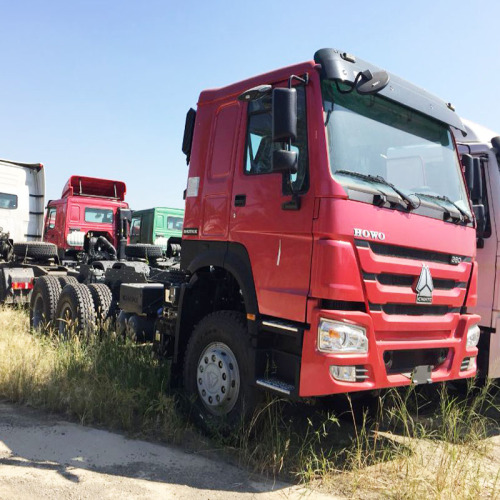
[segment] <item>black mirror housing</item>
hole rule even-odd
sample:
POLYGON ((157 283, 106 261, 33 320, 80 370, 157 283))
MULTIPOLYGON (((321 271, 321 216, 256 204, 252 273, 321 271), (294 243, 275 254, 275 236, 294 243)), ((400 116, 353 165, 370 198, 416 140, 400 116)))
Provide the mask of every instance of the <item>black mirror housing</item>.
POLYGON ((274 150, 272 159, 273 161, 273 167, 272 171, 278 173, 288 173, 293 174, 297 173, 298 169, 298 157, 297 152, 293 151, 283 150, 274 150))
POLYGON ((483 238, 486 228, 486 214, 484 206, 485 205, 479 204, 477 205, 473 205, 473 209, 476 220, 477 227, 476 228, 476 232, 477 238, 483 238))
POLYGON ((483 185, 481 173, 481 162, 480 158, 473 158, 473 165, 474 183, 473 188, 471 192, 471 197, 473 201, 477 203, 482 201, 483 197, 483 185))
POLYGON ((474 186, 474 174, 473 159, 471 155, 467 154, 462 154, 461 158, 464 169, 465 180, 470 193, 472 193, 474 186))
POLYGON ((196 112, 194 109, 190 108, 188 112, 187 112, 184 131, 182 146, 182 150, 186 157, 186 163, 189 164, 190 160, 194 130, 195 123, 196 117, 196 112))
POLYGON ((273 142, 295 141, 297 136, 297 93, 295 88, 274 88, 272 96, 272 124, 273 142))
POLYGON ((357 92, 362 95, 372 95, 377 93, 385 88, 388 84, 390 79, 389 74, 385 71, 381 70, 373 73, 367 70, 362 73, 362 80, 356 87, 357 92))

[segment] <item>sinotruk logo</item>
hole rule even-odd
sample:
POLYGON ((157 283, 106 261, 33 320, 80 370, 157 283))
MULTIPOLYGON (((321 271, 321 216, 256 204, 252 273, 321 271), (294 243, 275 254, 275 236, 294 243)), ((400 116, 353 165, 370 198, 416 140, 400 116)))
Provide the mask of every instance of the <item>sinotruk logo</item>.
POLYGON ((415 290, 416 294, 416 303, 425 303, 429 304, 432 303, 432 293, 434 288, 433 283, 432 277, 429 269, 427 265, 423 264, 421 272, 415 290))

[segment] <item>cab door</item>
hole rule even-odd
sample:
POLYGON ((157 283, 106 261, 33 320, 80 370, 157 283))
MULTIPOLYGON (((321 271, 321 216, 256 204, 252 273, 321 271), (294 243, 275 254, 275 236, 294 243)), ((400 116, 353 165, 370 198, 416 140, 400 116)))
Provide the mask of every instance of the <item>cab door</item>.
POLYGON ((298 152, 298 173, 294 175, 272 173, 272 151, 280 146, 272 142, 271 95, 249 102, 246 111, 246 122, 241 126, 245 137, 240 137, 240 150, 237 156, 232 189, 230 227, 230 241, 242 244, 249 254, 260 312, 262 314, 300 322, 304 322, 306 317, 306 305, 309 286, 312 248, 312 229, 314 198, 310 186, 306 94, 307 86, 297 86, 298 116, 297 139, 291 148, 298 152), (297 195, 292 197, 292 191, 297 195))
POLYGON ((57 207, 54 205, 49 205, 47 208, 47 212, 44 227, 44 233, 43 240, 46 242, 57 244, 57 232, 56 227, 57 207))

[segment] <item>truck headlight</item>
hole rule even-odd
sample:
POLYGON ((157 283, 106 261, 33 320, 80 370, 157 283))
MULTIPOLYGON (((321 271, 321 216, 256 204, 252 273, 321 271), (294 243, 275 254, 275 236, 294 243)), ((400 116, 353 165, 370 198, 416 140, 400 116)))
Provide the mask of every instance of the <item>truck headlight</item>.
POLYGON ((476 324, 469 328, 467 334, 467 340, 466 345, 468 348, 471 347, 476 347, 479 341, 480 335, 480 329, 478 325, 476 324))
POLYGON ((358 326, 351 325, 346 323, 321 318, 319 322, 318 331, 318 349, 323 352, 334 353, 366 353, 368 350, 368 341, 365 328, 358 326))

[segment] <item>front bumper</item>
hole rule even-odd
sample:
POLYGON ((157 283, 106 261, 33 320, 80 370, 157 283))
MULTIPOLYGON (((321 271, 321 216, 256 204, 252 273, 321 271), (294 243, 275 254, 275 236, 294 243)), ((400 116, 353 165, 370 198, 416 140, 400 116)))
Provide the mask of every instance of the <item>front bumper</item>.
POLYGON ((478 315, 451 313, 439 318, 431 317, 406 318, 405 322, 401 323, 401 332, 397 328, 397 321, 393 321, 390 332, 375 332, 372 318, 368 313, 353 311, 337 311, 313 308, 310 317, 310 329, 304 332, 299 391, 300 397, 318 396, 357 391, 379 389, 412 384, 412 370, 418 366, 431 364, 425 359, 430 359, 437 351, 443 355, 439 362, 432 365, 430 377, 432 382, 436 382, 474 377, 476 370, 476 362, 468 364, 466 358, 476 358, 478 351, 477 347, 471 348, 466 347, 467 330, 481 319, 478 315), (333 354, 320 352, 317 345, 319 317, 360 325, 366 328, 368 340, 368 352, 364 354, 333 354), (347 382, 334 379, 330 374, 331 365, 342 366, 356 366, 364 376, 355 382, 347 382), (409 327, 409 323, 414 325, 414 331, 409 327), (393 359, 402 360, 394 363, 393 359))

